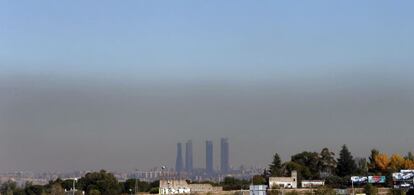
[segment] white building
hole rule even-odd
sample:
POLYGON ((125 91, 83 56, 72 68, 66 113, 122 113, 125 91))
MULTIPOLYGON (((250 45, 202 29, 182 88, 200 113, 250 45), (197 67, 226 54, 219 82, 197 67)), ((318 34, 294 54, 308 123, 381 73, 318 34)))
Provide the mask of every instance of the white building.
POLYGON ((160 180, 159 194, 181 194, 198 193, 213 192, 222 191, 222 187, 217 187, 213 186, 210 184, 189 184, 184 180, 178 180, 173 179, 169 180, 160 180))
POLYGON ((320 187, 325 185, 325 181, 321 180, 303 180, 301 183, 301 187, 304 188, 311 188, 320 187))
POLYGON ((250 191, 250 195, 266 195, 267 187, 266 185, 250 185, 249 189, 250 191))
POLYGON ((292 171, 291 176, 292 177, 270 177, 269 180, 269 187, 272 188, 293 188, 291 189, 297 188, 297 171, 292 171))

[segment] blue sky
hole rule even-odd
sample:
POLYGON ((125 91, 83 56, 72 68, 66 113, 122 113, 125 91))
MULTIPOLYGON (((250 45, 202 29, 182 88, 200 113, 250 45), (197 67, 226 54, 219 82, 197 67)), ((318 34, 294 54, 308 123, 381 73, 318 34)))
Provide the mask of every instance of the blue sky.
POLYGON ((146 79, 153 80, 166 79, 249 80, 272 79, 280 77, 298 77, 335 75, 345 72, 364 72, 385 73, 392 71, 403 74, 414 61, 414 48, 413 1, 380 1, 373 1, 120 1, 0 1, 0 65, 3 75, 12 75, 19 74, 73 76, 146 79))

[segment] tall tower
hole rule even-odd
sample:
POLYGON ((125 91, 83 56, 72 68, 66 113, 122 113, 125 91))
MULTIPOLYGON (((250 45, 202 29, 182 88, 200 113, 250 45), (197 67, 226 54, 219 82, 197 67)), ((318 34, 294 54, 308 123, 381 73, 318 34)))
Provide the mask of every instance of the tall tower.
POLYGON ((211 141, 206 141, 206 171, 207 175, 212 175, 213 173, 213 142, 211 141))
POLYGON ((182 150, 182 145, 181 143, 177 143, 177 151, 176 164, 175 171, 179 173, 182 172, 183 168, 182 150))
POLYGON ((221 173, 223 173, 224 174, 229 172, 229 146, 228 139, 226 138, 222 138, 221 141, 221 173))
POLYGON ((190 140, 189 139, 186 143, 185 160, 185 170, 189 173, 191 173, 193 169, 193 154, 192 141, 190 140))

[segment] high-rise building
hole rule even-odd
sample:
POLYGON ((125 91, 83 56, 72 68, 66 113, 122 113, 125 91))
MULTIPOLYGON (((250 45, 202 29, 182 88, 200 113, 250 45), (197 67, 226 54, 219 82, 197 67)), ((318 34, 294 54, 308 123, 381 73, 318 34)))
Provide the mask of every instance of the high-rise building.
POLYGON ((182 150, 182 145, 181 143, 177 143, 177 153, 176 162, 175 171, 179 173, 180 172, 182 172, 183 168, 182 150))
POLYGON ((228 139, 226 138, 222 138, 221 141, 221 173, 225 173, 224 174, 229 172, 229 146, 228 139))
POLYGON ((213 173, 213 142, 211 141, 206 141, 206 172, 208 175, 212 175, 213 173))
POLYGON ((189 139, 186 143, 185 160, 185 170, 189 173, 191 173, 193 169, 193 152, 192 141, 190 140, 189 139))

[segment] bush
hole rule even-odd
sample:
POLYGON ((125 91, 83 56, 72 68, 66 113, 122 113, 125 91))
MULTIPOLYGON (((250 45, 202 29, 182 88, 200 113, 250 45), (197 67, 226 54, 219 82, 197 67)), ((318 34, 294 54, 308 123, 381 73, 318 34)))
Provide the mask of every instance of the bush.
POLYGON ((348 187, 349 181, 350 179, 346 177, 344 178, 337 176, 330 176, 326 178, 325 183, 328 186, 332 188, 337 188, 344 189, 348 187))
POLYGON ((152 194, 158 194, 159 192, 159 188, 158 187, 154 187, 150 189, 149 193, 152 194))

